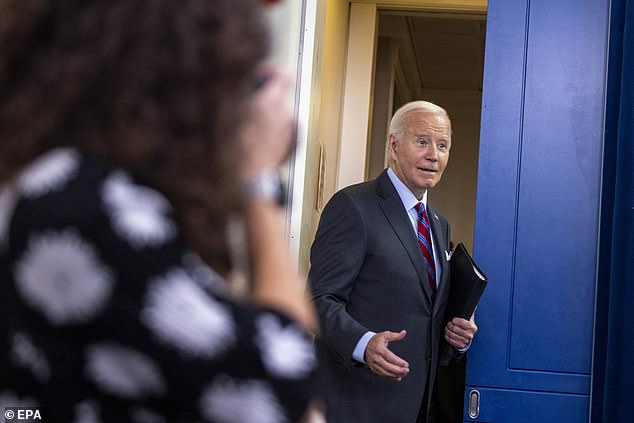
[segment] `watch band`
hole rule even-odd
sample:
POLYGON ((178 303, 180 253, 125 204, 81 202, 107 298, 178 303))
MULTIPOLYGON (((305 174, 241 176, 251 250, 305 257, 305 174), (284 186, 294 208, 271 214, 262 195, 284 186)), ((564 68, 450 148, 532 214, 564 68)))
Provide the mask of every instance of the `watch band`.
POLYGON ((280 205, 283 205, 285 198, 283 186, 279 175, 277 171, 273 169, 264 169, 244 183, 244 192, 248 197, 268 201, 273 201, 280 205))

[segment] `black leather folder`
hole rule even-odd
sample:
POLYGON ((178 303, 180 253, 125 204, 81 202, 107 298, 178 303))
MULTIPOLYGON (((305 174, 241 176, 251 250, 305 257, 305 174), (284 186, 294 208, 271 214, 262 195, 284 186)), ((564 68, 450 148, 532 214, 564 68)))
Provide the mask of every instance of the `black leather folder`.
POLYGON ((445 317, 447 322, 455 317, 461 317, 468 320, 474 312, 488 281, 487 277, 478 267, 462 243, 459 243, 455 248, 450 258, 450 290, 445 317))
MULTIPOLYGON (((445 323, 456 317, 460 317, 469 320, 473 314, 487 284, 488 280, 486 276, 475 263, 463 244, 459 243, 455 248, 450 258, 450 291, 445 316, 445 323)), ((455 350, 452 346, 446 343, 440 359, 441 364, 445 366, 448 365, 452 357, 459 359, 462 355, 455 350)))

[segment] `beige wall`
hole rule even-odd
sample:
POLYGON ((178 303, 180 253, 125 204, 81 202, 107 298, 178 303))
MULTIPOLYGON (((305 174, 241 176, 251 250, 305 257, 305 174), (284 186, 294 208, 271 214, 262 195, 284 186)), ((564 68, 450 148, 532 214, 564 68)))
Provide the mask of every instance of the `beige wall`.
POLYGON ((326 0, 322 10, 324 30, 321 38, 322 46, 319 50, 321 55, 315 63, 316 85, 319 98, 314 107, 318 110, 318 118, 311 127, 313 131, 309 135, 306 165, 306 175, 302 219, 302 227, 299 254, 300 269, 304 271, 308 269, 310 247, 319 221, 320 211, 316 209, 318 178, 319 146, 323 144, 326 157, 323 199, 327 201, 335 191, 339 156, 341 121, 341 111, 343 99, 343 85, 348 32, 348 20, 349 6, 347 1, 339 0, 326 0))

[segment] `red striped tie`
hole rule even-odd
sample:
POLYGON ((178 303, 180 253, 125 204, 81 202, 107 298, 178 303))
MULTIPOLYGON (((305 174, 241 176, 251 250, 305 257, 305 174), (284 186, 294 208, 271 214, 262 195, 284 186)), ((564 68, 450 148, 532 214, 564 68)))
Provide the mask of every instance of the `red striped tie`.
POLYGON ((435 267, 430 231, 430 225, 428 216, 423 203, 420 202, 415 206, 418 213, 417 230, 417 236, 424 260, 424 264, 428 274, 428 282, 433 294, 435 294, 436 288, 435 267))

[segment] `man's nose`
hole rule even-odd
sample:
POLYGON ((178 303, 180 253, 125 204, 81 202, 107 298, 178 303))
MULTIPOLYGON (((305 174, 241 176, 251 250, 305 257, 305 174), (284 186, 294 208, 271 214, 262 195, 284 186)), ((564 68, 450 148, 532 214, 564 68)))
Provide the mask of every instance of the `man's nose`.
POLYGON ((436 162, 438 159, 438 151, 436 146, 432 144, 429 144, 425 152, 425 159, 436 162))

